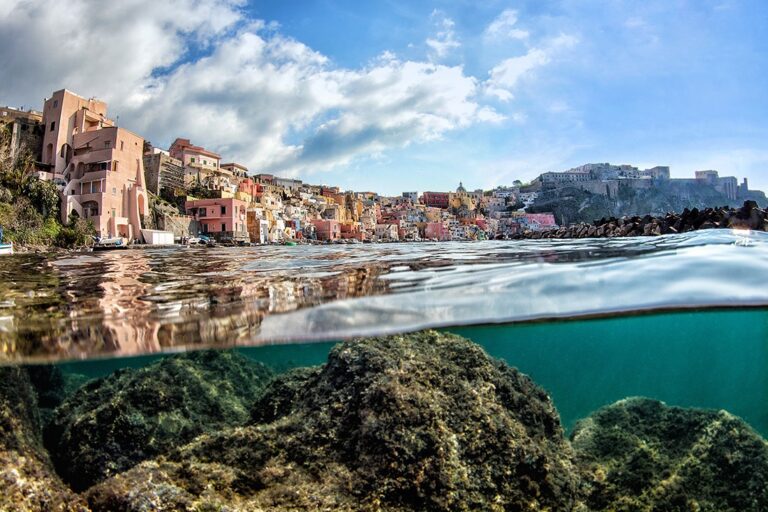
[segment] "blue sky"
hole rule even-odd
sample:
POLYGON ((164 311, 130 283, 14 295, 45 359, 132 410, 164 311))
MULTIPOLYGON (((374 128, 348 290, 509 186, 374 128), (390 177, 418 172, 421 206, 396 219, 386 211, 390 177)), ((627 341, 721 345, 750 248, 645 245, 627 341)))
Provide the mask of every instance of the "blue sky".
POLYGON ((455 189, 460 180, 469 188, 486 188, 589 162, 629 163, 640 166, 670 165, 674 176, 691 176, 695 170, 714 168, 723 174, 749 178, 753 188, 768 188, 768 2, 727 0, 667 1, 578 0, 548 1, 401 1, 359 2, 332 0, 273 2, 230 0, 176 0, 166 3, 134 0, 103 11, 93 0, 0 0, 0 65, 13 77, 0 83, 0 103, 41 105, 43 97, 62 87, 106 99, 122 124, 161 146, 182 135, 249 166, 251 172, 266 171, 359 190, 389 192, 455 189), (85 20, 88 32, 57 29, 67 17, 85 20), (19 38, 25 28, 50 35, 31 44, 19 38), (85 65, 79 56, 95 43, 102 55, 85 65), (127 13, 145 13, 139 22, 127 13))

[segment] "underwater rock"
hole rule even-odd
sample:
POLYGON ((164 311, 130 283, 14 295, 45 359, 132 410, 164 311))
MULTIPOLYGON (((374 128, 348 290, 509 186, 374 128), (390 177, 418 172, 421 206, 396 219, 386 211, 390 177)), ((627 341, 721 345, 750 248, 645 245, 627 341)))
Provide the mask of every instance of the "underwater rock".
POLYGON ((90 379, 83 375, 67 373, 62 372, 60 368, 51 364, 40 364, 24 366, 37 397, 37 402, 43 428, 48 424, 55 408, 59 406, 64 400, 86 382, 90 379))
POLYGON ((557 414, 547 394, 522 373, 488 357, 479 346, 457 336, 429 331, 423 333, 349 341, 334 347, 325 366, 281 376, 270 385, 254 407, 252 425, 203 435, 169 455, 147 462, 91 488, 86 495, 93 510, 141 510, 149 498, 159 510, 225 509, 230 510, 574 510, 581 483, 557 414))
POLYGON ((580 463, 592 475, 591 490, 587 502, 591 511, 660 511, 739 512, 768 510, 768 444, 743 421, 724 411, 670 407, 659 401, 641 398, 621 400, 598 411, 578 424, 572 435, 572 442, 580 463))
POLYGON ((66 487, 56 474, 46 452, 43 448, 40 432, 40 417, 37 409, 35 392, 30 383, 28 375, 23 369, 16 367, 0 367, 0 511, 63 511, 70 512, 87 510, 84 503, 66 487))
POLYGON ((140 369, 122 369, 107 377, 89 382, 79 389, 56 409, 45 431, 44 440, 59 474, 74 490, 81 491, 106 478, 188 442, 201 433, 243 423, 249 419, 249 408, 273 373, 267 367, 234 352, 201 351, 171 356, 140 369))

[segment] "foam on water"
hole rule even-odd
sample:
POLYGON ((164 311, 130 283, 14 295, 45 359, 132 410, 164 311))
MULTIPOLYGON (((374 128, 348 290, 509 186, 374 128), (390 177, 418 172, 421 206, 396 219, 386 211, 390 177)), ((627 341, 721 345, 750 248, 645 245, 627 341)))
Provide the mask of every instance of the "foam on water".
POLYGON ((0 335, 3 358, 9 361, 79 358, 148 353, 191 346, 239 346, 316 341, 416 330, 428 327, 506 323, 667 309, 768 306, 768 234, 740 233, 726 229, 650 238, 516 241, 505 242, 392 244, 197 249, 161 248, 47 258, 33 254, 0 258, 0 335))

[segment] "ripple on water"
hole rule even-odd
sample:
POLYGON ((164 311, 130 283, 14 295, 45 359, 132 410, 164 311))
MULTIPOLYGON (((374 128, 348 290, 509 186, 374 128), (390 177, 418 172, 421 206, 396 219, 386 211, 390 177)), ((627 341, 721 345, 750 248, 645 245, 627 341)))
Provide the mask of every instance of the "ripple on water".
POLYGON ((10 361, 150 352, 190 345, 241 345, 328 339, 414 330, 427 327, 509 322, 673 308, 768 305, 768 235, 735 233, 727 229, 649 238, 405 244, 194 249, 164 248, 47 257, 24 254, 0 258, 0 306, 3 310, 2 356, 10 361))

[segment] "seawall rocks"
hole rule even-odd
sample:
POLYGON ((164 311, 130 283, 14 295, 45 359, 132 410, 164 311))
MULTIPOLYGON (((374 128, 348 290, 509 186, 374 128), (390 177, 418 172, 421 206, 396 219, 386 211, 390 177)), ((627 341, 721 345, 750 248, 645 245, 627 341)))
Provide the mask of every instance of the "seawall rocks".
POLYGON ((582 223, 547 231, 532 231, 528 230, 518 234, 515 239, 556 239, 630 237, 637 236, 655 236, 693 231, 701 229, 713 229, 722 228, 745 229, 760 231, 768 231, 768 212, 758 207, 755 201, 746 201, 742 207, 737 209, 727 207, 685 210, 681 213, 669 213, 663 217, 641 216, 614 218, 603 218, 590 224, 582 223))

